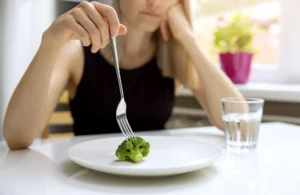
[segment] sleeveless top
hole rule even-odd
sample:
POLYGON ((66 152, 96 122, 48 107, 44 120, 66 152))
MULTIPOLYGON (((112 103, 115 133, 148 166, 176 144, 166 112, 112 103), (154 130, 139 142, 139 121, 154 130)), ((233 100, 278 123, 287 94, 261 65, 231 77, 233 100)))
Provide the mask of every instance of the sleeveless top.
MULTIPOLYGON (((73 128, 75 135, 101 134, 104 133, 121 133, 116 120, 116 112, 120 99, 120 95, 116 72, 114 66, 109 63, 99 52, 95 53, 90 52, 91 46, 83 47, 84 53, 84 63, 83 74, 74 98, 70 100, 70 110, 74 121, 73 128)), ((127 117, 133 131, 138 131, 157 130, 164 129, 165 124, 171 116, 175 98, 175 92, 174 79, 163 77, 156 63, 156 57, 154 57, 142 66, 133 70, 120 69, 121 78, 123 86, 125 101, 127 105, 127 117)))

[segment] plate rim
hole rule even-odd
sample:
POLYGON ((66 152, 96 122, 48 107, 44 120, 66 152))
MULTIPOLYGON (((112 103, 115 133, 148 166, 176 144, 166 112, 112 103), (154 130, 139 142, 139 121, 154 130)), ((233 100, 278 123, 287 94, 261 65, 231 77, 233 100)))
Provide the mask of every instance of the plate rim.
MULTIPOLYGON (((215 154, 209 157, 199 160, 201 161, 200 163, 197 159, 195 163, 190 163, 176 167, 165 168, 138 168, 137 171, 139 171, 143 176, 154 175, 152 174, 145 174, 145 172, 150 172, 154 171, 157 172, 161 171, 168 172, 172 171, 172 170, 189 168, 192 171, 178 171, 181 173, 191 172, 196 170, 201 169, 202 164, 203 165, 210 164, 217 160, 222 156, 224 155, 224 149, 221 147, 215 144, 209 143, 205 141, 200 140, 196 138, 183 136, 183 137, 171 135, 148 135, 150 136, 144 135, 143 138, 148 139, 154 138, 155 139, 159 139, 168 138, 180 140, 189 140, 193 141, 210 146, 211 147, 218 150, 219 151, 215 154)), ((90 168, 96 166, 88 161, 71 157, 70 152, 73 148, 81 144, 98 141, 101 140, 109 140, 109 139, 113 140, 122 138, 124 136, 115 136, 113 137, 97 138, 80 142, 73 145, 68 148, 65 153, 69 159, 83 167, 87 168, 106 173, 117 175, 124 175, 124 172, 127 172, 128 168, 124 167, 113 167, 105 165, 101 165, 96 169, 90 168), (83 164, 87 164, 88 166, 89 167, 82 165, 83 164), (123 172, 121 173, 117 173, 118 171, 123 172), (104 170, 108 168, 109 171, 104 170), (110 171, 110 170, 115 170, 114 172, 110 171)), ((135 174, 126 173, 126 175, 134 176, 135 174)), ((173 175, 171 174, 164 174, 162 173, 158 175, 173 175)))

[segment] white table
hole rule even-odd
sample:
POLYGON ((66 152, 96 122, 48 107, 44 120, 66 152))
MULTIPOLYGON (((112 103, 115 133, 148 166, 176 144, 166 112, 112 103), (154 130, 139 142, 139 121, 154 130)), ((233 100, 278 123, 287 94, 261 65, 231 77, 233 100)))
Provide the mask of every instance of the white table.
MULTIPOLYGON (((19 151, 10 151, 4 142, 0 143, 0 194, 3 195, 41 195, 64 194, 73 195, 82 194, 86 195, 99 194, 176 194, 189 195, 193 194, 214 195, 218 194, 225 195, 280 195, 284 194, 293 195, 300 195, 300 127, 281 123, 269 123, 267 124, 262 124, 258 147, 256 151, 246 155, 237 154, 233 154, 226 151, 224 156, 216 163, 212 166, 203 170, 179 176, 168 177, 168 178, 143 179, 119 177, 88 170, 75 164, 68 159, 65 154, 66 149, 72 145, 87 140, 94 139, 105 136, 88 136, 65 139, 48 140, 46 141, 37 140, 30 149, 19 151)), ((162 131, 159 133, 177 136, 192 136, 224 147, 223 137, 223 133, 212 127, 162 131)))

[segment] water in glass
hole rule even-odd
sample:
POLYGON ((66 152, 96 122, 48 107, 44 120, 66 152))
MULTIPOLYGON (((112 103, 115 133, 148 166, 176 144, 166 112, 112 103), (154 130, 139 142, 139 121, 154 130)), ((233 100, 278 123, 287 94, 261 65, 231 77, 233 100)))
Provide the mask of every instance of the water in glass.
POLYGON ((259 130, 262 117, 263 109, 263 100, 255 102, 252 100, 243 100, 245 101, 239 100, 223 100, 223 118, 225 129, 225 137, 226 145, 231 148, 252 149, 256 147, 259 134, 259 130))

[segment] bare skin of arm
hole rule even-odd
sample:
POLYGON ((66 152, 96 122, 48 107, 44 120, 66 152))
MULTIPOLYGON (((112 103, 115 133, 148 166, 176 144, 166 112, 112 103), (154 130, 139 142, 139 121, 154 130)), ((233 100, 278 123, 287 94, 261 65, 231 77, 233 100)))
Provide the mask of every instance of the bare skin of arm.
POLYGON ((40 135, 51 115, 63 91, 67 88, 72 89, 71 94, 77 86, 75 81, 79 82, 83 64, 83 57, 80 40, 84 46, 92 45, 91 52, 98 52, 100 48, 104 48, 109 42, 109 36, 114 36, 126 34, 126 27, 120 24, 116 12, 112 7, 96 2, 91 3, 84 1, 68 12, 57 18, 52 24, 44 33, 40 47, 35 56, 14 92, 8 106, 4 122, 4 136, 10 149, 18 149, 25 148, 32 144, 33 140, 40 135), (109 24, 105 21, 104 17, 108 19, 109 24))
POLYGON ((201 86, 199 89, 193 90, 193 92, 196 98, 201 104, 206 112, 207 115, 212 124, 219 128, 220 130, 224 130, 224 126, 222 118, 221 99, 227 97, 234 97, 243 98, 242 94, 238 90, 225 74, 213 63, 209 59, 203 52, 203 51, 198 40, 192 36, 185 37, 185 42, 186 48, 190 56, 193 61, 199 76, 201 84, 201 86))
MULTIPOLYGON (((243 98, 242 94, 241 94, 230 80, 223 72, 223 71, 214 64, 205 53, 199 41, 192 30, 190 25, 184 13, 182 4, 180 3, 170 8, 168 15, 168 23, 172 34, 183 46, 189 55, 192 60, 200 79, 199 78, 200 87, 197 89, 192 89, 193 93, 198 101, 202 106, 206 112, 209 119, 212 124, 221 130, 224 130, 224 126, 222 118, 221 99, 227 97, 234 97, 243 98)), ((164 36, 166 40, 168 37, 167 33, 166 32, 164 36)), ((247 110, 246 106, 245 108, 240 109, 247 110)))
POLYGON ((79 43, 72 41, 67 44, 62 48, 58 48, 42 42, 42 44, 14 92, 9 104, 8 107, 4 122, 4 136, 10 149, 20 149, 25 148, 32 144, 33 140, 40 135, 51 115, 63 91, 71 85, 70 79, 73 66, 79 68, 83 66, 83 56, 79 43))

